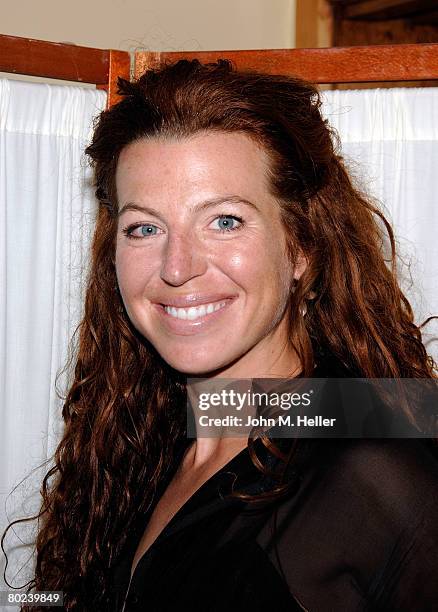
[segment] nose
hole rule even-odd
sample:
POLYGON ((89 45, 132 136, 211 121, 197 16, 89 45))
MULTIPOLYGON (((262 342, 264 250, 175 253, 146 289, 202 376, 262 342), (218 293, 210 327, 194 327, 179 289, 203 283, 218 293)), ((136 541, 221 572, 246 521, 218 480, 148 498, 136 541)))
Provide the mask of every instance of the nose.
POLYGON ((175 286, 179 286, 196 277, 204 274, 207 268, 207 257, 201 245, 189 234, 169 234, 163 256, 160 276, 162 280, 171 285, 175 286))

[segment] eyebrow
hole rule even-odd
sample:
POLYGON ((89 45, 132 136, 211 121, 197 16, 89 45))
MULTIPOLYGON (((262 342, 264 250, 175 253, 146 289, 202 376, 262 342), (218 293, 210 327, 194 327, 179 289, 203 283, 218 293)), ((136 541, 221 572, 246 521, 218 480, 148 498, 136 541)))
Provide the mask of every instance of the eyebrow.
MULTIPOLYGON (((229 203, 246 205, 260 212, 257 206, 250 201, 236 195, 214 198, 203 201, 190 208, 190 212, 196 213, 223 204, 229 203)), ((143 212, 155 216, 164 221, 159 211, 151 207, 146 206, 142 206, 133 202, 127 202, 120 210, 117 215, 118 219, 124 212, 131 210, 143 212)))

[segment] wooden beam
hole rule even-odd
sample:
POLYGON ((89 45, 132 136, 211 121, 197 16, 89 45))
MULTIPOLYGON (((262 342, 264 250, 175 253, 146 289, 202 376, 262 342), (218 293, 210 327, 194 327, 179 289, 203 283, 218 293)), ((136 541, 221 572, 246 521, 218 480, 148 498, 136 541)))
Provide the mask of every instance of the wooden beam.
POLYGON ((107 107, 120 100, 117 94, 117 76, 130 80, 130 54, 124 51, 99 49, 68 44, 51 42, 12 36, 0 35, 0 71, 10 73, 50 78, 58 79, 75 82, 96 84, 96 88, 108 91, 108 98, 107 107))
POLYGON ((229 59, 234 63, 237 69, 246 70, 256 70, 261 72, 296 75, 318 84, 329 83, 355 83, 364 82, 432 80, 438 79, 438 43, 432 44, 385 45, 323 48, 319 49, 286 49, 238 51, 170 52, 137 52, 135 56, 135 77, 138 78, 145 70, 159 66, 162 62, 172 62, 181 59, 197 59, 202 62, 213 62, 220 58, 229 59))
POLYGON ((0 35, 0 71, 19 74, 52 78, 77 82, 104 84, 108 83, 109 67, 109 51, 105 50, 60 43, 50 42, 12 36, 0 35))

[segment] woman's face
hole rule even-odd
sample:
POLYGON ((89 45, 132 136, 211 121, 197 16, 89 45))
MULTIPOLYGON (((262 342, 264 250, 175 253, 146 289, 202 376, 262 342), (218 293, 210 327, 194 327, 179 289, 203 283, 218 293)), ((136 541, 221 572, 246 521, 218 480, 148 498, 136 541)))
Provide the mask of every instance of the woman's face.
POLYGON ((217 375, 235 377, 267 376, 276 373, 277 366, 290 350, 287 338, 286 309, 292 281, 300 276, 305 266, 304 262, 293 271, 286 255, 286 235, 281 222, 279 205, 268 190, 266 155, 253 140, 243 134, 211 132, 180 140, 144 139, 128 145, 120 155, 116 176, 119 211, 116 251, 116 273, 125 308, 133 324, 173 368, 189 375, 217 375))

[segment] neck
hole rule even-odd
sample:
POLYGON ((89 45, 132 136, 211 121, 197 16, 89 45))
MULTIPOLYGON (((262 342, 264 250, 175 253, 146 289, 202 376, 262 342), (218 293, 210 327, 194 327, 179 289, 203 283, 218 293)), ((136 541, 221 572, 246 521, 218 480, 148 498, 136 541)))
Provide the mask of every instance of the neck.
MULTIPOLYGON (((220 428, 212 429, 218 434, 214 437, 206 437, 205 429, 201 432, 199 426, 199 417, 204 415, 221 417, 220 405, 215 407, 210 406, 204 412, 200 407, 199 399, 202 393, 208 394, 219 393, 228 386, 226 381, 220 379, 233 379, 232 388, 246 390, 248 386, 248 379, 261 378, 294 378, 301 372, 301 364, 295 350, 289 345, 277 346, 271 342, 272 351, 264 353, 264 359, 256 359, 254 355, 240 357, 239 362, 217 371, 212 375, 193 377, 191 383, 187 386, 188 394, 193 410, 195 418, 197 438, 186 455, 185 462, 185 469, 199 469, 217 462, 220 466, 224 465, 247 445, 248 436, 237 432, 234 438, 232 428, 224 429, 228 435, 221 435, 220 428)), ((246 415, 249 409, 240 411, 240 416, 246 415)), ((267 380, 266 388, 268 391, 269 385, 267 380)))

